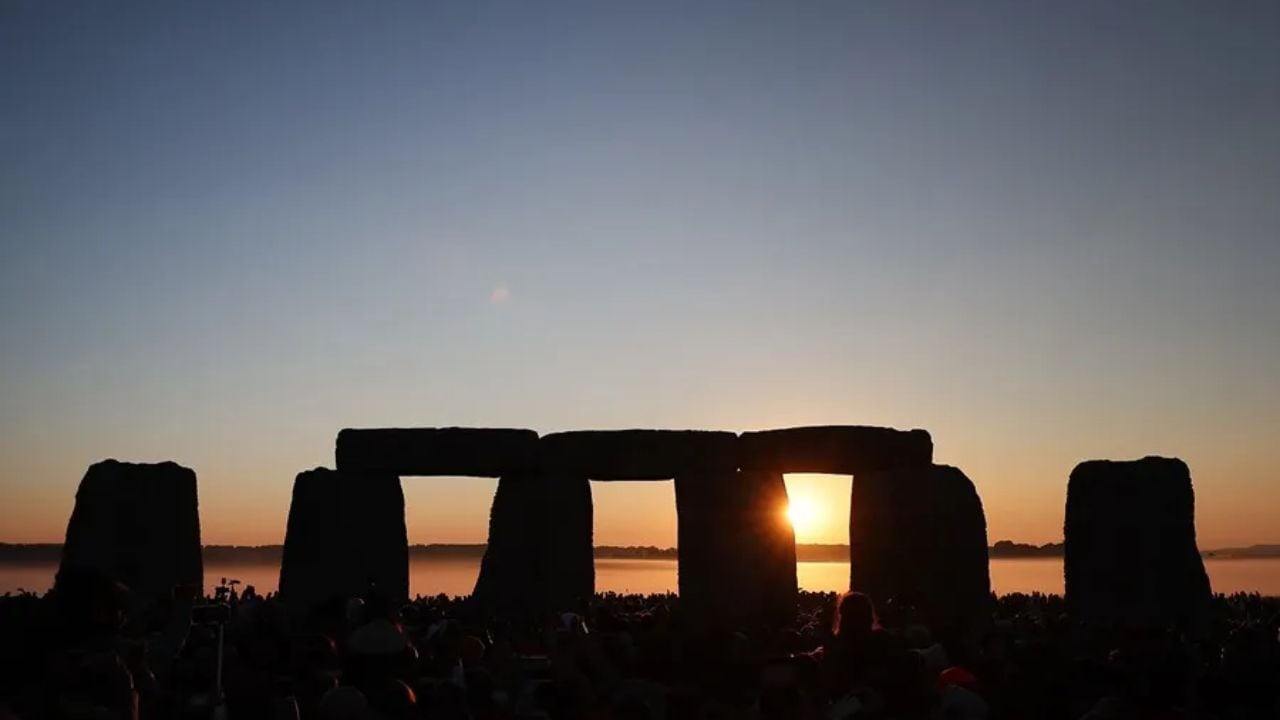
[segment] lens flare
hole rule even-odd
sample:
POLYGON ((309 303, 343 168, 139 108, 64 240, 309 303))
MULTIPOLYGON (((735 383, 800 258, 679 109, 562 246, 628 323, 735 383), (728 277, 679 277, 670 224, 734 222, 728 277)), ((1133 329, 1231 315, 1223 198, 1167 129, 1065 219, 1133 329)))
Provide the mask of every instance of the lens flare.
POLYGON ((789 504, 786 510, 786 515, 794 530, 798 533, 807 533, 814 530, 819 521, 820 511, 817 505, 810 498, 797 497, 789 499, 789 504))

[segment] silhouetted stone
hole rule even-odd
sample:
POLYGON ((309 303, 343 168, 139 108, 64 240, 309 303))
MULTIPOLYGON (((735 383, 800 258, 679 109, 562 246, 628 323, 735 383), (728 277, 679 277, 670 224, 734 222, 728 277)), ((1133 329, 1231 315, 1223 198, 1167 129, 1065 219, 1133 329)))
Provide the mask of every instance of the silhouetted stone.
POLYGON ((796 551, 794 530, 786 515, 788 497, 782 473, 744 470, 739 472, 739 483, 746 489, 748 504, 744 516, 742 541, 754 573, 753 581, 762 620, 773 624, 788 623, 794 620, 797 604, 796 551))
POLYGON ((506 474, 532 471, 538 469, 538 436, 534 431, 518 429, 440 428, 414 428, 410 429, 345 429, 339 432, 336 447, 337 469, 342 472, 398 475, 499 477, 506 474))
POLYGON ((786 491, 781 474, 764 472, 705 472, 679 474, 675 479, 678 518, 679 590, 682 608, 699 627, 745 627, 763 623, 789 622, 794 617, 797 595, 794 532, 785 517, 786 491))
POLYGON ((925 430, 902 431, 890 428, 855 426, 814 426, 744 433, 739 437, 739 459, 741 469, 788 473, 795 472, 846 474, 882 471, 904 466, 923 466, 932 462, 932 440, 925 430))
POLYGON ((870 595, 876 602, 915 607, 924 614, 933 629, 943 635, 972 634, 989 615, 989 575, 985 517, 980 499, 971 481, 957 467, 928 465, 898 468, 894 471, 858 474, 853 480, 850 521, 850 588, 870 595))
POLYGON ((142 596, 154 599, 170 596, 176 585, 191 586, 203 591, 203 575, 196 475, 192 470, 172 462, 153 464, 124 463, 111 459, 91 465, 80 484, 66 535, 59 575, 70 572, 89 572, 104 575, 127 585, 142 596))
POLYGON ((295 607, 305 607, 335 597, 349 598, 365 594, 372 585, 378 593, 394 601, 402 601, 408 598, 408 547, 404 513, 404 500, 399 478, 393 475, 358 475, 321 468, 299 473, 295 480, 283 552, 279 585, 281 597, 295 607))
POLYGON ((542 467, 548 472, 587 476, 593 480, 659 480, 670 479, 681 473, 731 472, 738 467, 737 436, 728 432, 653 430, 621 430, 617 431, 589 431, 554 433, 540 438, 542 467))
POLYGON ((578 609, 594 593, 593 516, 590 486, 585 477, 534 473, 521 473, 500 478, 490 515, 488 542, 474 593, 476 599, 482 606, 506 616, 578 609))
POLYGON ((1194 495, 1189 469, 1180 459, 1149 457, 1134 461, 1088 461, 1076 466, 1069 479, 1064 533, 1065 575, 1068 610, 1075 621, 1097 627, 1124 626, 1199 627, 1206 617, 1211 597, 1210 585, 1196 543, 1194 516, 1194 495))
POLYGON ((700 624, 735 620, 734 615, 741 610, 738 598, 748 585, 749 567, 753 559, 747 556, 739 538, 746 506, 746 496, 734 492, 738 474, 736 470, 720 472, 684 473, 675 475, 674 482, 677 512, 678 590, 682 610, 700 624))
POLYGON ((540 473, 520 473, 499 478, 490 512, 487 543, 473 596, 481 604, 505 616, 524 611, 539 611, 550 609, 543 607, 544 583, 550 500, 543 490, 540 473))
POLYGON ((549 474, 543 477, 544 491, 550 502, 546 515, 548 523, 547 546, 545 552, 546 575, 543 586, 546 590, 550 606, 556 610, 579 609, 594 594, 595 585, 593 545, 593 503, 590 483, 585 476, 549 474))

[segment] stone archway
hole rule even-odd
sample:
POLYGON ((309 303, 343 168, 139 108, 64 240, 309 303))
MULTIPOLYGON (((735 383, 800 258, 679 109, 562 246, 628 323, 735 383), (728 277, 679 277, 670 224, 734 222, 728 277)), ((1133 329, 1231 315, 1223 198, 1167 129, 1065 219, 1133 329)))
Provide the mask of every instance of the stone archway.
POLYGON ((347 596, 365 591, 371 582, 390 599, 402 602, 409 594, 408 547, 401 476, 501 477, 529 473, 537 468, 538 436, 532 430, 506 429, 431 428, 413 429, 341 430, 336 449, 337 470, 319 468, 297 475, 286 533, 280 580, 280 594, 287 602, 305 605, 337 594, 347 596))
POLYGON ((824 426, 743 433, 657 430, 559 432, 540 438, 532 430, 443 428, 341 431, 338 440, 336 473, 313 494, 296 488, 281 588, 288 598, 285 577, 313 565, 316 582, 298 587, 323 587, 322 572, 334 572, 333 566, 302 561, 316 553, 310 546, 335 548, 332 540, 318 539, 305 517, 325 517, 325 506, 358 519, 326 524, 342 528, 340 543, 362 543, 361 553, 326 553, 354 567, 338 575, 359 578, 377 563, 387 587, 407 596, 407 560, 402 572, 372 557, 404 558, 403 501, 397 480, 402 474, 499 477, 490 516, 488 544, 475 590, 475 600, 498 612, 567 609, 585 601, 595 592, 591 481, 674 480, 678 520, 679 591, 685 612, 707 624, 791 620, 797 593, 794 532, 778 512, 787 502, 783 473, 802 472, 852 475, 850 528, 850 588, 869 592, 878 602, 897 601, 921 608, 938 627, 968 624, 985 606, 989 589, 984 513, 972 484, 958 469, 932 465, 932 440, 926 431, 854 426, 824 426), (367 503, 362 500, 390 483, 395 490, 367 503), (370 522, 392 527, 394 532, 363 530, 370 522), (335 481, 343 484, 342 491, 323 490, 335 481))

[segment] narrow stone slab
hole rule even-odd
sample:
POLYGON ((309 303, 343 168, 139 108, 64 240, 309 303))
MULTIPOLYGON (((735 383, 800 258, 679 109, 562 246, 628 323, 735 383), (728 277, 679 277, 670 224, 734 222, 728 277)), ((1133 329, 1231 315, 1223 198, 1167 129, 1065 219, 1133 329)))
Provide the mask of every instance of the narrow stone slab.
POLYGON ((144 597, 154 599, 169 597, 176 585, 193 586, 203 591, 203 577, 196 475, 192 470, 172 462, 153 464, 126 463, 111 459, 91 465, 80 484, 68 526, 58 578, 70 573, 89 572, 104 575, 127 585, 144 597))
POLYGON ((861 426, 812 426, 744 433, 739 438, 739 456, 741 469, 780 472, 851 474, 880 471, 909 466, 928 466, 932 461, 932 442, 929 433, 923 430, 902 431, 890 428, 861 426))
POLYGON ((548 537, 544 552, 545 561, 543 585, 547 594, 547 604, 556 611, 572 610, 583 612, 595 591, 595 573, 593 543, 593 501, 590 483, 585 476, 546 474, 543 480, 545 493, 549 503, 547 518, 548 537))
POLYGON ((737 469, 737 436, 728 432, 677 430, 620 430, 616 431, 588 431, 555 433, 544 436, 540 442, 543 468, 549 472, 585 476, 593 480, 665 480, 687 473, 726 472, 737 469))
POLYGON ((1210 585, 1196 542, 1192 480, 1186 463, 1176 458, 1149 457, 1133 461, 1087 461, 1074 468, 1068 484, 1064 537, 1066 595, 1068 611, 1076 621, 1094 627, 1201 627, 1207 616, 1211 595, 1210 585))
POLYGON ((483 607, 505 617, 550 611, 543 601, 547 594, 542 587, 545 574, 545 549, 549 523, 548 496, 543 490, 540 473, 519 473, 503 476, 499 479, 490 511, 487 542, 473 596, 483 607))
POLYGON ((473 596, 486 611, 512 619, 535 617, 567 611, 581 611, 594 593, 593 512, 590 484, 586 477, 530 472, 500 477, 490 515, 488 542, 473 596))
POLYGON ((500 477, 505 474, 530 471, 538 468, 538 435, 530 429, 446 428, 345 429, 339 432, 336 445, 337 468, 340 472, 400 475, 500 477))
POLYGON ((958 641, 978 640, 990 616, 989 599, 990 586, 985 516, 981 501, 971 481, 957 467, 929 465, 856 475, 852 486, 850 524, 850 588, 870 595, 877 604, 891 603, 900 608, 913 607, 941 638, 958 641))
POLYGON ((746 629, 766 625, 779 625, 794 621, 797 596, 796 561, 794 532, 784 516, 788 498, 781 474, 761 472, 725 472, 676 475, 675 482, 678 517, 679 574, 678 581, 682 609, 699 628, 746 629))
POLYGON ((403 494, 399 478, 394 475, 356 475, 322 468, 297 474, 294 485, 283 551, 279 586, 282 599, 294 607, 303 608, 332 599, 362 596, 372 590, 393 601, 402 601, 408 598, 408 548, 403 494))

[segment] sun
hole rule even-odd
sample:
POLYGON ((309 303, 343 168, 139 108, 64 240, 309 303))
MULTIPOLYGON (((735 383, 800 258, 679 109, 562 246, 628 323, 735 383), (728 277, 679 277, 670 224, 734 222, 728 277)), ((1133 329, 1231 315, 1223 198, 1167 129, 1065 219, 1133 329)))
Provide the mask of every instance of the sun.
POLYGON ((798 533, 811 533, 819 523, 820 511, 817 505, 811 499, 802 497, 790 498, 786 511, 786 515, 794 530, 798 533))

